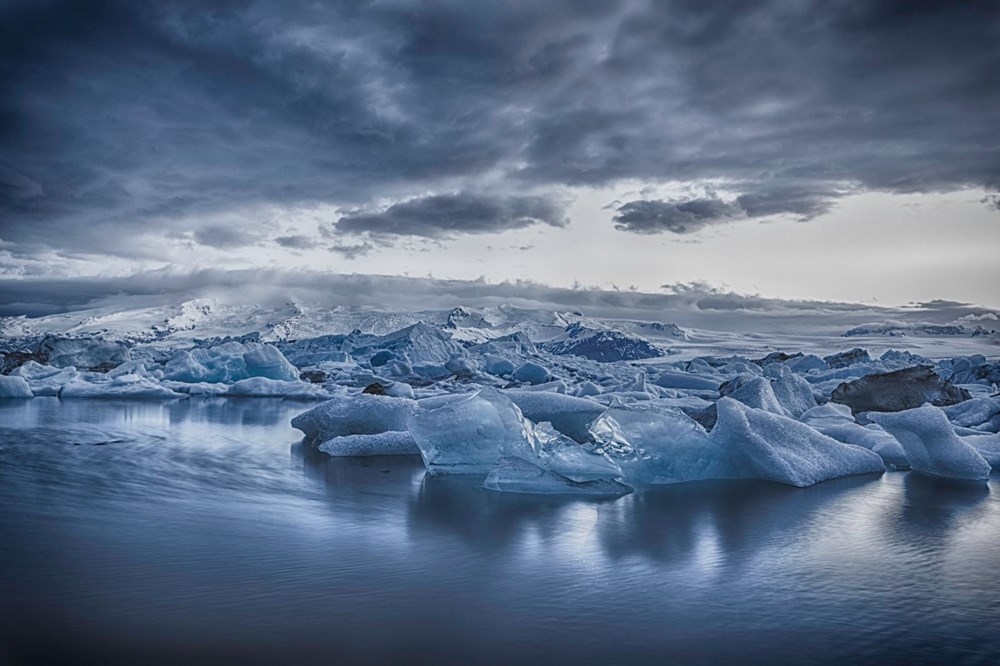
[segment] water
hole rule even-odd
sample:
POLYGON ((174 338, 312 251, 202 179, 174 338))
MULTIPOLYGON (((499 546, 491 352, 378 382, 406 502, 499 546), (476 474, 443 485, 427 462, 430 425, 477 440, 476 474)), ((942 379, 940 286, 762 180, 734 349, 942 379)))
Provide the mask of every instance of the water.
POLYGON ((38 400, 0 403, 0 663, 471 663, 714 663, 725 660, 768 663, 995 663, 1000 660, 1000 499, 995 476, 988 486, 954 486, 903 473, 832 481, 805 490, 757 482, 694 484, 607 501, 545 500, 490 494, 468 479, 425 478, 419 459, 334 460, 302 450, 288 420, 306 406, 267 400, 195 400, 166 403, 38 400))

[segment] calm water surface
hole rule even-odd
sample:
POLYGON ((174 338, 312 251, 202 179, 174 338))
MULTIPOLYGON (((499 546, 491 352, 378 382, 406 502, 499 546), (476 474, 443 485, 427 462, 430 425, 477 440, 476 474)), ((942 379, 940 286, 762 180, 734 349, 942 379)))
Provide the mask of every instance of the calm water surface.
POLYGON ((269 400, 195 400, 164 403, 38 400, 0 402, 0 663, 208 663, 714 663, 724 660, 767 663, 1000 663, 1000 491, 996 475, 987 486, 953 486, 902 472, 840 480, 801 490, 767 483, 688 484, 609 501, 541 500, 487 493, 474 480, 426 478, 418 458, 336 460, 302 450, 288 419, 308 406, 269 400))

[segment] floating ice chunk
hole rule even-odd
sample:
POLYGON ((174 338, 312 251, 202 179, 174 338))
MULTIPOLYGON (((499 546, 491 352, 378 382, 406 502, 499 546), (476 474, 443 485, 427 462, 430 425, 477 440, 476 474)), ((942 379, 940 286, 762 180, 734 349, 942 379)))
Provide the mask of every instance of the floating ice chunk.
POLYGON ((160 384, 164 387, 176 392, 192 396, 217 396, 226 394, 230 390, 230 385, 219 383, 196 382, 198 383, 179 382, 168 380, 161 380, 160 384))
POLYGON ((830 369, 828 365, 822 358, 812 354, 790 359, 784 365, 794 372, 804 374, 813 371, 821 371, 830 369))
POLYGON ((784 410, 785 414, 793 418, 798 418, 808 410, 814 408, 817 404, 812 387, 807 381, 789 371, 782 366, 776 366, 786 369, 782 376, 772 382, 772 390, 775 397, 784 410))
POLYGON ((505 492, 552 495, 581 495, 611 497, 617 497, 633 492, 630 487, 612 480, 601 479, 578 482, 550 470, 546 470, 518 457, 504 457, 491 469, 483 487, 489 490, 505 492))
POLYGON ((809 410, 802 415, 801 421, 822 433, 844 443, 860 446, 872 450, 880 456, 886 464, 898 469, 909 468, 909 462, 901 445, 895 438, 877 425, 863 426, 855 422, 849 407, 835 403, 827 403, 809 410))
POLYGON ((785 416, 788 414, 775 394, 770 380, 762 377, 749 377, 744 374, 731 381, 738 382, 736 390, 727 391, 729 383, 723 385, 724 388, 720 388, 720 393, 753 408, 758 409, 785 416))
POLYGON ((464 356, 455 355, 445 364, 445 368, 451 373, 463 377, 470 377, 475 375, 478 369, 478 363, 474 360, 464 356))
POLYGON ((430 362, 420 362, 412 364, 412 372, 416 375, 428 379, 442 379, 450 376, 452 373, 442 364, 430 362))
POLYGON ((0 375, 0 399, 14 398, 16 399, 33 398, 34 395, 30 386, 26 380, 22 377, 16 376, 6 376, 0 375))
POLYGON ((599 479, 612 479, 621 476, 621 468, 609 459, 588 449, 554 429, 550 422, 543 422, 534 427, 535 438, 532 462, 544 469, 556 472, 576 482, 582 482, 599 479))
POLYGON ((299 380, 299 372, 284 356, 278 349, 269 344, 247 343, 243 355, 248 377, 258 377, 276 380, 291 381, 299 380))
POLYGON ((567 384, 562 380, 554 380, 545 383, 526 386, 522 387, 518 390, 526 392, 545 392, 561 394, 565 394, 567 390, 567 384))
POLYGON ((926 405, 921 407, 893 413, 870 413, 868 417, 893 435, 903 446, 912 469, 926 474, 949 478, 972 480, 986 480, 990 473, 990 465, 973 445, 955 434, 950 423, 942 410, 936 407, 926 405))
POLYGON ((585 442, 589 440, 588 424, 605 411, 605 406, 592 400, 549 392, 535 392, 521 389, 519 390, 507 390, 502 393, 516 404, 525 417, 536 423, 550 422, 556 430, 577 442, 585 442))
POLYGON ((986 423, 993 417, 1000 413, 1000 396, 975 398, 952 406, 945 407, 943 411, 952 423, 959 426, 972 427, 986 423))
POLYGON ((164 369, 163 379, 190 382, 231 383, 252 377, 263 377, 277 380, 294 381, 299 378, 299 371, 287 361, 280 351, 271 345, 258 343, 243 343, 232 341, 209 347, 178 351, 170 358, 164 369))
POLYGON ((87 369, 103 367, 108 370, 130 359, 129 350, 123 343, 89 338, 65 338, 51 335, 45 337, 37 346, 35 352, 48 365, 62 368, 67 367, 75 367, 79 369, 87 369))
POLYGON ((575 395, 578 397, 587 397, 600 395, 603 393, 603 389, 596 384, 590 381, 585 381, 578 386, 575 395))
POLYGON ((383 387, 384 394, 388 396, 408 398, 414 398, 414 392, 412 386, 404 382, 396 381, 397 382, 392 382, 383 387))
POLYGON ((23 377, 29 384, 34 396, 57 396, 62 387, 80 377, 80 373, 74 368, 58 368, 51 366, 43 365, 31 360, 11 372, 11 376, 23 377))
POLYGON ((182 397, 181 395, 163 386, 154 380, 134 374, 119 376, 109 380, 99 375, 91 375, 86 376, 81 375, 62 386, 58 394, 60 398, 117 398, 140 399, 165 399, 182 397))
POLYGON ((694 390, 717 390, 721 381, 711 374, 706 376, 677 370, 664 370, 652 381, 656 386, 667 388, 685 389, 694 390))
POLYGON ((490 374, 497 376, 510 376, 514 371, 515 367, 513 363, 507 359, 495 354, 486 354, 483 358, 485 371, 490 374))
POLYGON ((990 465, 995 469, 1000 468, 1000 434, 985 434, 981 435, 972 435, 961 438, 975 448, 990 465))
POLYGON ((504 452, 518 453, 534 447, 531 442, 533 435, 531 426, 514 403, 495 389, 487 388, 433 409, 417 411, 409 420, 408 428, 417 444, 428 472, 432 474, 487 474, 504 452))
POLYGON ((812 426, 829 424, 838 425, 844 422, 854 422, 854 418, 849 407, 837 403, 829 402, 822 405, 812 407, 801 415, 800 420, 812 426))
POLYGON ((622 481, 637 484, 666 484, 710 478, 727 478, 719 469, 719 456, 709 444, 707 435, 702 427, 678 409, 647 403, 628 405, 617 402, 600 415, 590 426, 591 436, 598 446, 596 451, 605 455, 622 469, 622 481))
POLYGON ((324 400, 329 398, 330 394, 319 385, 301 381, 286 381, 271 379, 264 377, 254 377, 238 381, 231 386, 227 392, 228 395, 237 396, 272 397, 277 397, 313 400, 324 400))
POLYGON ((337 436, 323 442, 318 446, 319 450, 333 457, 375 456, 388 455, 419 455, 420 451, 411 434, 405 431, 388 431, 375 434, 361 434, 337 436))
POLYGON ((708 439, 723 454, 721 469, 735 474, 735 478, 759 478, 801 487, 807 486, 829 479, 856 474, 883 472, 886 466, 878 455, 867 449, 837 441, 798 421, 763 410, 751 408, 731 398, 722 398, 717 402, 718 420, 708 439))
POLYGON ((531 384, 539 384, 552 380, 551 372, 543 366, 533 362, 528 361, 517 367, 513 372, 513 379, 519 382, 523 382, 531 384))
POLYGON ((411 399, 365 394, 336 397, 292 418, 291 425, 305 433, 306 441, 313 444, 329 440, 339 436, 352 435, 368 435, 394 431, 406 431, 408 419, 417 410, 417 402, 411 399))

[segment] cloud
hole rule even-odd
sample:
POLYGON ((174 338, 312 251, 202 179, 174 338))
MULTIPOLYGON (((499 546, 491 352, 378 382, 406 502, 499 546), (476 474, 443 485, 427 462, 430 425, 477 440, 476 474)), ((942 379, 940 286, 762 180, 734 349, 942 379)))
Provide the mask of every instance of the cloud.
POLYGON ((793 215, 800 221, 807 221, 830 210, 836 200, 850 188, 837 188, 832 184, 825 186, 800 184, 777 187, 772 186, 746 192, 738 196, 732 201, 725 201, 715 196, 676 201, 650 200, 635 200, 624 203, 616 202, 612 207, 616 212, 613 221, 617 230, 645 234, 665 233, 686 234, 695 232, 707 226, 747 218, 761 218, 779 215, 793 215))
POLYGON ((286 248, 300 250, 306 250, 313 249, 316 245, 316 241, 308 236, 302 235, 288 235, 275 238, 275 242, 279 245, 286 248))
POLYGON ((996 211, 1000 212, 1000 195, 995 194, 991 194, 984 197, 980 202, 984 204, 989 208, 996 211))
MULTIPOLYGON (((45 0, 0 3, 0 236, 20 258, 53 251, 127 256, 137 251, 136 237, 200 232, 211 240, 216 220, 235 209, 288 209, 327 205, 351 212, 342 224, 365 231, 436 238, 563 222, 558 211, 504 208, 527 190, 544 199, 571 186, 607 186, 627 180, 646 183, 726 181, 748 217, 788 213, 807 220, 825 212, 845 191, 936 192, 967 188, 1000 189, 1000 95, 997 3, 802 1, 773 0, 753 3, 656 2, 502 2, 366 3, 264 2, 212 3, 45 0), (450 197, 425 193, 487 191, 501 209, 479 216, 470 200, 432 212, 450 197)), ((672 208, 652 214, 634 207, 635 229, 687 229, 731 218, 672 208)))
POLYGON ((340 254, 345 258, 349 260, 353 260, 371 253, 375 248, 374 244, 367 242, 355 244, 336 244, 328 246, 329 251, 340 254))
POLYGON ((739 207, 716 198, 704 198, 678 202, 670 202, 659 200, 635 200, 616 207, 617 212, 613 219, 617 230, 648 234, 670 232, 680 234, 691 233, 707 225, 734 218, 742 215, 742 211, 739 207))
POLYGON ((390 236, 417 236, 437 239, 459 234, 493 233, 522 228, 536 224, 546 224, 559 227, 567 223, 562 207, 551 198, 538 196, 513 196, 501 197, 471 193, 435 195, 404 201, 375 212, 355 212, 342 216, 336 224, 336 230, 348 233, 367 233, 390 236))
POLYGON ((220 249, 229 249, 252 245, 259 239, 256 234, 240 229, 221 226, 212 226, 194 230, 193 237, 199 244, 220 249))

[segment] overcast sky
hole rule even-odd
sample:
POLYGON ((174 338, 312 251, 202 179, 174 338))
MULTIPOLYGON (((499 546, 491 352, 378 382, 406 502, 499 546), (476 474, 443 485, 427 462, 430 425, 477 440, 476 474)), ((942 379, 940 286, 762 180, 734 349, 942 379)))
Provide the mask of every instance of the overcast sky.
POLYGON ((461 2, 79 2, 0 0, 0 274, 5 291, 27 278, 65 289, 66 277, 124 275, 166 267, 174 274, 211 269, 279 269, 486 280, 525 279, 559 287, 576 285, 655 292, 692 284, 761 297, 892 304, 941 299, 1000 307, 1000 2, 855 1, 461 2))

